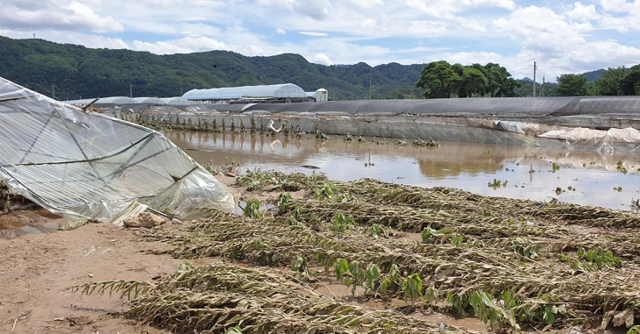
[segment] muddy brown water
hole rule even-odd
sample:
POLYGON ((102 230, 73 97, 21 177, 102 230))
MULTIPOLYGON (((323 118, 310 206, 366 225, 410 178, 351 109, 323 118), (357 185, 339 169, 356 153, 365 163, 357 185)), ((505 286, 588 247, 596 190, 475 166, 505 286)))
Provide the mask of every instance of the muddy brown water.
POLYGON ((54 231, 61 227, 64 221, 62 217, 50 213, 44 209, 39 209, 37 210, 20 210, 5 214, 0 214, 0 238, 7 238, 11 239, 23 234, 36 234, 54 231))
POLYGON ((384 181, 425 187, 442 186, 462 189, 482 195, 546 201, 556 198, 560 201, 585 205, 595 205, 614 209, 631 210, 631 200, 640 198, 640 154, 607 154, 590 151, 583 151, 501 146, 467 143, 440 142, 440 147, 434 149, 413 147, 410 139, 407 146, 397 148, 390 139, 388 145, 378 145, 371 143, 344 143, 341 136, 332 136, 329 140, 321 141, 307 134, 299 139, 287 138, 280 134, 275 136, 184 131, 165 131, 166 136, 199 162, 205 165, 220 165, 231 162, 239 162, 241 171, 260 169, 288 172, 323 173, 332 179, 348 181, 364 178, 370 178, 384 181), (619 172, 617 164, 621 160, 628 173, 619 172), (488 186, 495 180, 502 181, 499 187, 488 186), (554 171, 553 162, 559 168, 554 171))

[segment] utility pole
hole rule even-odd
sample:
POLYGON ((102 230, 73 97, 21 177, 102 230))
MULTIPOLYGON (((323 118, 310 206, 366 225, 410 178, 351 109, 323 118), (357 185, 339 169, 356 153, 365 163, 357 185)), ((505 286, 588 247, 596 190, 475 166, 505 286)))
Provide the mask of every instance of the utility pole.
POLYGON ((130 82, 130 98, 132 98, 132 85, 130 82))
POLYGON ((52 98, 55 99, 55 87, 53 83, 52 86, 51 90, 52 94, 52 98))
POLYGON ((545 80, 545 77, 543 76, 541 88, 541 96, 544 97, 545 80))
POLYGON ((534 68, 533 85, 533 97, 536 97, 536 78, 537 62, 534 61, 534 68))
POLYGON ((370 72, 370 89, 369 100, 373 99, 372 98, 372 75, 370 72))

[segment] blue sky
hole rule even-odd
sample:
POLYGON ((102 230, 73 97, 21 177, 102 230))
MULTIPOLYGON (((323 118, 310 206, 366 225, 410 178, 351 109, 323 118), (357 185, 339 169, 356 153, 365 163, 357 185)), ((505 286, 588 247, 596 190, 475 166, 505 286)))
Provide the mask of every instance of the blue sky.
POLYGON ((139 0, 81 1, 59 0, 0 0, 0 35, 16 38, 38 37, 57 42, 80 44, 90 47, 139 50, 161 54, 184 53, 214 50, 230 50, 249 56, 266 56, 284 53, 299 53, 311 62, 326 64, 353 64, 361 61, 373 65, 392 62, 406 64, 445 60, 464 64, 497 62, 508 68, 515 77, 533 76, 533 61, 539 62, 539 76, 554 82, 556 76, 563 73, 575 73, 622 65, 630 66, 640 63, 640 0, 523 1, 511 0, 341 0, 139 0))

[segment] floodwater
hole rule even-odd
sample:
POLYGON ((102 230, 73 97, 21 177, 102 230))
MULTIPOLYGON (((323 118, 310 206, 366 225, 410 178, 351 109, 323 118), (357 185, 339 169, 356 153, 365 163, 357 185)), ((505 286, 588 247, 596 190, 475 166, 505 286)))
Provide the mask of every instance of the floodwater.
POLYGON ((468 143, 441 142, 438 149, 412 147, 410 139, 407 146, 396 147, 391 139, 387 145, 376 145, 368 138, 369 143, 344 143, 341 136, 334 136, 325 141, 317 140, 312 135, 305 135, 299 139, 287 138, 280 134, 276 136, 183 131, 168 131, 164 134, 201 164, 218 166, 226 163, 235 162, 240 164, 241 171, 258 169, 288 172, 323 173, 332 179, 346 181, 368 178, 389 182, 427 187, 442 186, 461 189, 483 195, 547 201, 555 198, 564 202, 599 206, 616 209, 631 210, 631 200, 640 198, 640 154, 603 154, 598 152, 500 146, 468 143), (618 170, 618 161, 627 171, 626 175, 618 170), (489 186, 495 181, 501 181, 499 186, 489 186))

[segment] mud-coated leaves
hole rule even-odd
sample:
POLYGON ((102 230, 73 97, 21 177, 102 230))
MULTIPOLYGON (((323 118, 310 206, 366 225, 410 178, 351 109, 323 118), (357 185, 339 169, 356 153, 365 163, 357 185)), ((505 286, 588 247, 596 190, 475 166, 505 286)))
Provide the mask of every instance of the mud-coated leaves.
POLYGON ((621 312, 617 314, 613 317, 613 324, 615 327, 626 326, 627 328, 631 328, 634 324, 634 310, 630 309, 621 312))
POLYGON ((410 299, 413 305, 415 302, 422 294, 422 280, 419 274, 415 273, 404 279, 402 285, 402 290, 404 294, 404 299, 406 303, 410 299))

